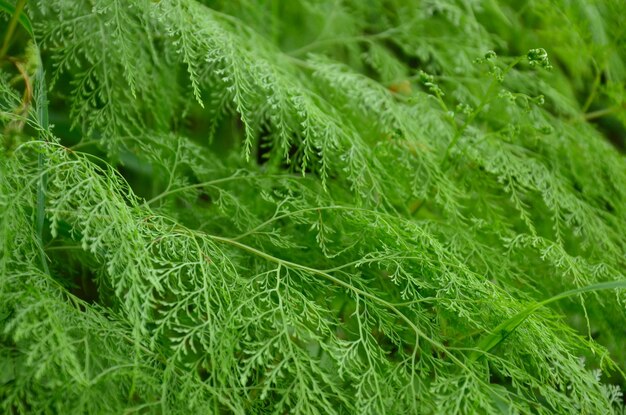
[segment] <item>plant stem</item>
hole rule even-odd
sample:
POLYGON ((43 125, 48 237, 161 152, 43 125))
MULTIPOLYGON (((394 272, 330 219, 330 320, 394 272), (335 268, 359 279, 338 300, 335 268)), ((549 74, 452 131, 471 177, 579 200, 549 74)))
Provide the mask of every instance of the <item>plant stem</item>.
MULTIPOLYGON (((491 102, 491 98, 497 87, 502 84, 503 80, 498 80, 494 77, 490 83, 487 90, 476 109, 470 114, 463 124, 457 131, 447 147, 443 158, 440 165, 443 169, 450 158, 451 150, 456 146, 462 135, 468 127, 480 113, 485 106, 491 102)), ((524 59, 524 55, 513 60, 502 72, 502 78, 516 65, 524 59)))
POLYGON ((626 108, 618 106, 614 106, 612 107, 606 108, 584 114, 584 118, 587 122, 588 121, 603 117, 611 114, 617 112, 626 108))
MULTIPOLYGON (((286 260, 281 259, 250 246, 231 239, 212 235, 207 235, 213 240, 228 244, 265 259, 265 260, 294 269, 320 276, 335 284, 343 287, 388 309, 406 323, 413 331, 418 338, 421 337, 434 347, 445 352, 446 348, 442 343, 430 337, 422 330, 408 317, 398 309, 396 305, 385 300, 352 284, 334 276, 324 271, 313 268, 286 260)), ((449 353, 448 355, 452 361, 462 368, 469 372, 469 368, 457 357, 449 353)))
POLYGON ((8 50, 10 42, 18 22, 19 17, 22 11, 25 6, 27 0, 18 0, 17 5, 16 3, 15 11, 12 16, 5 34, 2 46, 0 50, 0 60, 2 60, 6 54, 8 50))

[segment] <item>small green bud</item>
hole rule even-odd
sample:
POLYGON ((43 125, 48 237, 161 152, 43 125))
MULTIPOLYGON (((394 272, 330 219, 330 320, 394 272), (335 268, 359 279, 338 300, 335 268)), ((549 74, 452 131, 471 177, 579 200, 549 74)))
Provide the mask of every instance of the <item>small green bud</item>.
POLYGON ((538 48, 529 50, 527 56, 529 63, 531 67, 539 66, 545 69, 549 70, 553 69, 549 61, 548 55, 546 50, 542 48, 538 48))
POLYGON ((472 107, 467 104, 463 103, 459 103, 456 107, 456 111, 460 113, 462 113, 466 115, 470 115, 472 112, 472 107))
POLYGON ((431 75, 421 70, 420 69, 419 76, 419 80, 422 84, 433 83, 434 81, 434 77, 431 75))

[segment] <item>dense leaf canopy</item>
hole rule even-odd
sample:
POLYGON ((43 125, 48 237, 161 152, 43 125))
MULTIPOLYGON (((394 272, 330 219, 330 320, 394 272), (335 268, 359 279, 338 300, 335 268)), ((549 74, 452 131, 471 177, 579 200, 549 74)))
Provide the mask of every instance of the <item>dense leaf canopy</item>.
POLYGON ((626 365, 626 161, 623 154, 626 129, 626 4, 622 1, 385 0, 30 0, 0 1, 0 413, 139 413, 404 414, 507 413, 622 414, 626 365))

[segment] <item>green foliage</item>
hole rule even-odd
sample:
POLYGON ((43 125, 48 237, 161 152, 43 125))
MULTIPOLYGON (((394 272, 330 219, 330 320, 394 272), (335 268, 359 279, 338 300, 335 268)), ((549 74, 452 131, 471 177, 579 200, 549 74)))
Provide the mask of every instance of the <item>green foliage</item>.
POLYGON ((375 0, 214 1, 174 0, 31 0, 18 17, 21 1, 0 1, 0 33, 8 48, 0 63, 0 407, 2 413, 303 413, 307 414, 504 413, 624 413, 626 298, 626 163, 622 153, 626 128, 624 3, 620 0, 592 3, 563 1, 375 0))

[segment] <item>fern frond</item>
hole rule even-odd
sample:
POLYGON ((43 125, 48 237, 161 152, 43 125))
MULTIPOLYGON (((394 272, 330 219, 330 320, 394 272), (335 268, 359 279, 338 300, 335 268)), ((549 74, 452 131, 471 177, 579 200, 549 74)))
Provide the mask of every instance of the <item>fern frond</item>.
POLYGON ((626 202, 626 171, 619 137, 623 132, 624 32, 617 19, 624 7, 619 1, 583 6, 555 0, 546 5, 529 0, 521 9, 506 2, 304 0, 281 2, 167 0, 127 2, 54 0, 31 2, 26 10, 35 32, 21 26, 7 35, 8 58, 0 58, 0 362, 0 410, 9 413, 334 413, 621 413, 626 355, 623 339, 626 202))

